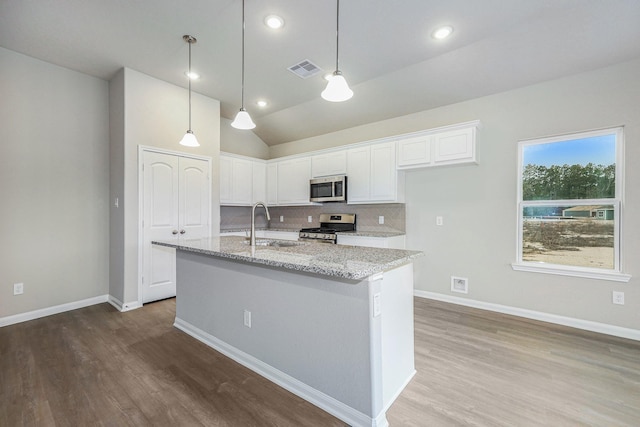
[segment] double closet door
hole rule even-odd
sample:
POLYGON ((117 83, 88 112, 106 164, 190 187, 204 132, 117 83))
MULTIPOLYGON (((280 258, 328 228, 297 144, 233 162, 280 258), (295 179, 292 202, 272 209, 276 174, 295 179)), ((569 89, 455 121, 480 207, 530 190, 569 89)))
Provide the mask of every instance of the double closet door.
POLYGON ((175 249, 150 244, 155 240, 192 239, 210 235, 210 182, 209 173, 210 165, 208 160, 187 157, 151 151, 143 151, 143 201, 142 282, 141 286, 143 303, 176 296, 176 270, 175 249))

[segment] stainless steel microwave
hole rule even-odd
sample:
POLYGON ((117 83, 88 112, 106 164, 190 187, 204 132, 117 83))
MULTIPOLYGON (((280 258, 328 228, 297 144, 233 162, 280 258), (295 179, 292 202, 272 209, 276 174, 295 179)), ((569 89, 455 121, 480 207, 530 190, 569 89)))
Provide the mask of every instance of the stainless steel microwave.
POLYGON ((318 178, 310 180, 310 202, 347 202, 347 178, 344 174, 338 176, 334 176, 318 178))

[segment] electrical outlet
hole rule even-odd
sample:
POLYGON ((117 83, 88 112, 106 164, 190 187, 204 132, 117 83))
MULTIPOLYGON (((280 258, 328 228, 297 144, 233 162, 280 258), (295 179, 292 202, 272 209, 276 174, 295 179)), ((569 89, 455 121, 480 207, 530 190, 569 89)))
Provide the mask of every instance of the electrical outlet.
POLYGON ((442 226, 443 224, 443 217, 441 216, 437 216, 436 219, 436 225, 438 226, 442 226))
POLYGON ((311 223, 312 223, 313 219, 312 216, 308 216, 308 222, 311 223))
POLYGON ((280 222, 284 222, 284 217, 282 214, 280 217, 280 222))
POLYGON ((114 207, 118 208, 119 206, 119 199, 117 196, 114 201, 114 207))
POLYGON ((244 310, 244 326, 251 328, 251 312, 247 310, 244 310))
POLYGON ((625 304, 624 293, 624 292, 617 291, 613 291, 612 294, 612 300, 613 304, 623 305, 625 304))
POLYGON ((13 285, 13 294, 15 295, 19 295, 24 293, 24 284, 22 283, 17 283, 13 285))
POLYGON ((384 224, 384 216, 379 216, 378 221, 380 225, 384 224))
POLYGON ((466 278, 451 276, 451 291, 454 292, 462 293, 467 294, 468 292, 468 279, 466 278))

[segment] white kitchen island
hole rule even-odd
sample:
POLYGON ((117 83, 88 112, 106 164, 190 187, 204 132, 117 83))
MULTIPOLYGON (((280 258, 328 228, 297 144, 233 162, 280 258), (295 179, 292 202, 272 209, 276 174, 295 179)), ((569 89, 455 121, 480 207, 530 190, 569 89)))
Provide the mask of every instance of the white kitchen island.
POLYGON ((177 290, 175 326, 217 350, 353 426, 387 426, 386 411, 414 375, 413 308, 413 260, 421 252, 313 243, 271 241, 272 245, 249 247, 244 238, 229 236, 153 243, 177 248, 177 290))

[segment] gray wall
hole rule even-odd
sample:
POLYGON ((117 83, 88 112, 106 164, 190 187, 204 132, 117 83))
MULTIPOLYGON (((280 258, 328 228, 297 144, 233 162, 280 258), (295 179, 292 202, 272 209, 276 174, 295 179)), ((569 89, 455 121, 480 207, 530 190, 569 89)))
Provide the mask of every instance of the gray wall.
POLYGON ((220 151, 257 158, 265 160, 269 158, 269 148, 252 130, 239 130, 232 127, 231 124, 232 120, 220 117, 220 151))
POLYGON ((0 48, 0 236, 0 318, 11 315, 104 295, 109 292, 109 210, 109 170, 108 85, 105 81, 0 48), (24 282, 24 295, 13 296, 13 283, 24 282))
POLYGON ((111 294, 125 304, 138 302, 139 252, 138 150, 140 145, 205 156, 212 157, 211 231, 215 236, 219 231, 219 194, 220 106, 218 101, 192 92, 192 128, 201 146, 194 148, 180 146, 179 142, 188 127, 187 90, 130 69, 124 68, 112 79, 110 89, 112 103, 110 107, 112 120, 111 159, 112 183, 111 202, 118 196, 120 208, 111 208, 113 221, 111 227, 112 241, 118 245, 111 253, 113 257, 111 267, 114 277, 110 285, 111 294))
POLYGON ((443 167, 406 172, 407 247, 425 251, 427 256, 416 261, 416 289, 450 296, 450 275, 469 277, 469 299, 636 329, 640 329, 640 291, 638 276, 640 272, 640 169, 634 166, 640 161, 640 116, 637 111, 640 100, 640 60, 445 107, 413 114, 322 136, 271 147, 272 158, 371 139, 478 119, 483 123, 479 133, 478 153, 479 165, 443 167), (622 240, 624 271, 634 276, 629 283, 624 283, 513 271, 510 265, 516 259, 516 222, 517 140, 620 125, 625 125, 626 153, 625 197, 622 240), (625 291, 626 306, 611 304, 611 290, 625 291), (444 226, 436 227, 436 215, 444 216, 444 226))

